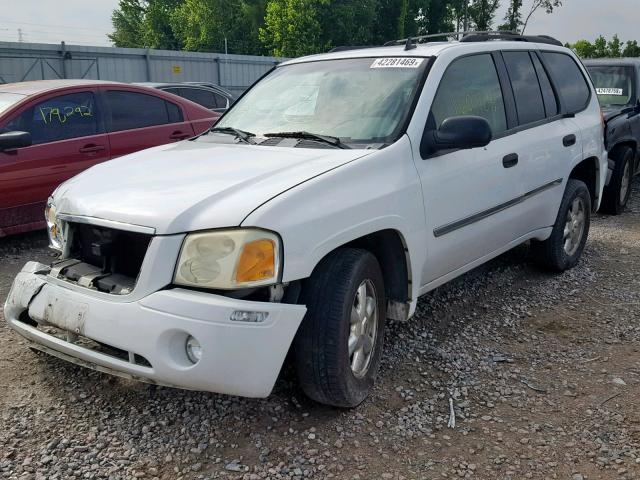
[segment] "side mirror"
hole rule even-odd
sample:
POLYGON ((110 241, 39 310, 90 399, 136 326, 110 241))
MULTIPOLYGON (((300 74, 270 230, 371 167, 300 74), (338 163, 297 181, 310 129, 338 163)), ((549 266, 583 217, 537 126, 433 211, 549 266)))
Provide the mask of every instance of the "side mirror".
POLYGON ((13 131, 0 134, 0 151, 12 150, 17 148, 26 147, 32 145, 32 140, 30 132, 16 131, 13 131))
POLYGON ((433 133, 433 148, 435 151, 452 149, 469 149, 483 147, 489 144, 492 139, 492 132, 488 121, 484 118, 476 116, 459 116, 445 119, 440 128, 433 133))

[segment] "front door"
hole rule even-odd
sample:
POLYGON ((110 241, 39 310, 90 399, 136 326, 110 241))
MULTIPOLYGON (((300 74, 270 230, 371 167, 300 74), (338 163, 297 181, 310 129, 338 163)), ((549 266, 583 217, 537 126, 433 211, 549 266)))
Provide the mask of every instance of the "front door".
POLYGON ((2 131, 26 131, 31 133, 33 145, 0 153, 0 227, 5 233, 44 226, 44 206, 48 197, 58 185, 92 165, 108 159, 110 154, 108 140, 103 128, 93 91, 79 91, 62 95, 54 96, 22 108, 1 127, 2 131))
POLYGON ((446 118, 467 115, 481 116, 489 121, 494 138, 487 147, 449 152, 438 152, 416 162, 422 184, 428 234, 430 238, 423 278, 423 284, 432 284, 456 275, 457 271, 503 247, 517 238, 525 227, 526 219, 520 217, 520 205, 517 201, 522 193, 522 175, 515 155, 514 138, 518 135, 504 136, 508 126, 503 94, 493 57, 489 54, 480 54, 456 59, 444 73, 430 111, 427 129, 438 128, 446 118))

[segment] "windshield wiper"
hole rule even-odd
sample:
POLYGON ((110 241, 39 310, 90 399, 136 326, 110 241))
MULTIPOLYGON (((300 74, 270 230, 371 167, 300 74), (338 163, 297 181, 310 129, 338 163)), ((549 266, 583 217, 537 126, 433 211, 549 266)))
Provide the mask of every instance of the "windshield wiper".
POLYGON ((345 144, 337 137, 325 135, 317 134, 305 131, 295 131, 293 132, 283 132, 267 133, 263 135, 266 137, 273 137, 292 138, 313 140, 331 145, 337 148, 346 149, 352 148, 345 144))
POLYGON ((208 132, 218 133, 229 134, 234 136, 245 143, 254 145, 257 143, 251 139, 256 136, 255 134, 242 130, 231 127, 212 127, 208 132))

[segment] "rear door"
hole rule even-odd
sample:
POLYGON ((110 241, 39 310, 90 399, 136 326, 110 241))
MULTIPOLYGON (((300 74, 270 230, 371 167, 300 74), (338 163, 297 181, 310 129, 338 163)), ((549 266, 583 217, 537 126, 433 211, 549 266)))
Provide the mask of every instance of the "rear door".
POLYGON ((529 51, 513 51, 509 50, 502 53, 515 100, 518 123, 518 145, 519 166, 523 173, 523 200, 524 214, 528 220, 525 233, 554 225, 567 176, 574 159, 581 156, 580 130, 574 121, 560 114, 560 102, 552 86, 547 73, 536 53, 529 51))
POLYGON ((106 125, 108 133, 112 158, 131 153, 144 149, 185 139, 194 136, 194 130, 190 123, 186 120, 181 106, 151 93, 143 93, 136 91, 110 87, 102 87, 106 118, 106 125))
POLYGON ((0 153, 0 228, 43 224, 44 206, 47 198, 59 184, 90 166, 108 159, 110 154, 109 144, 95 92, 89 89, 82 89, 37 99, 21 108, 12 115, 0 127, 1 131, 26 131, 31 133, 33 145, 0 153))

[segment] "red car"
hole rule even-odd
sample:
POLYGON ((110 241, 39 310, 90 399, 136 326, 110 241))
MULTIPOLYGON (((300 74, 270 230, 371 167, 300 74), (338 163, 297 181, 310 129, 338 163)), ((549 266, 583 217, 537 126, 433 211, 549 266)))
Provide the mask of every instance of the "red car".
POLYGON ((75 80, 48 80, 0 85, 0 237, 45 227, 44 210, 47 198, 60 183, 97 163, 147 148, 188 138, 206 131, 220 115, 190 101, 160 90, 114 82, 75 80))

